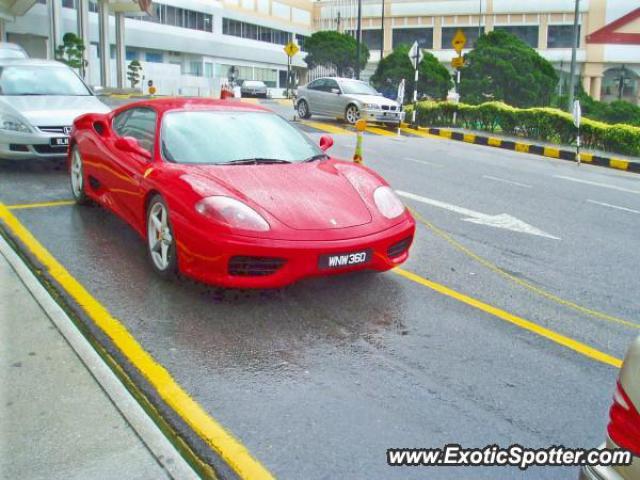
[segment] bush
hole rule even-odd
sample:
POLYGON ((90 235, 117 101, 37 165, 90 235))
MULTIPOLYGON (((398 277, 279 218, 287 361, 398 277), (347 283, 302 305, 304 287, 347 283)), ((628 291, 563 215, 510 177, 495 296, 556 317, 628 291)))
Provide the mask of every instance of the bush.
MULTIPOLYGON (((575 142, 576 131, 571 114, 558 109, 538 107, 523 109, 510 106, 501 102, 488 102, 478 105, 471 105, 460 103, 426 101, 418 103, 416 115, 417 122, 423 126, 453 126, 454 112, 457 117, 456 125, 469 129, 493 132, 498 130, 504 133, 547 142, 570 144, 575 142)), ((581 140, 584 147, 631 155, 640 156, 640 127, 623 124, 608 124, 583 117, 581 124, 581 140)), ((412 105, 406 108, 408 117, 412 109, 412 105)))

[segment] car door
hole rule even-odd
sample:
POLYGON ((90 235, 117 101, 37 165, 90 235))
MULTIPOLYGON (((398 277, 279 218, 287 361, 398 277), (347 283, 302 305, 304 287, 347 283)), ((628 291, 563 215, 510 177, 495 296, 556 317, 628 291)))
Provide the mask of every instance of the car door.
POLYGON ((326 94, 325 93, 326 114, 335 117, 343 117, 346 106, 343 106, 343 98, 341 90, 337 81, 333 79, 326 79, 324 87, 326 94))
POLYGON ((153 157, 157 127, 157 113, 150 107, 134 107, 115 116, 112 124, 114 133, 108 167, 110 171, 107 188, 110 190, 113 207, 130 223, 136 228, 141 225, 145 217, 144 206, 144 191, 142 184, 146 170, 151 167, 151 161, 143 155, 133 152, 126 152, 118 149, 115 144, 119 137, 132 137, 136 139, 139 145, 153 157))
POLYGON ((306 85, 306 97, 309 105, 310 113, 314 114, 321 113, 320 107, 321 101, 319 94, 321 88, 324 82, 324 79, 318 79, 306 85))

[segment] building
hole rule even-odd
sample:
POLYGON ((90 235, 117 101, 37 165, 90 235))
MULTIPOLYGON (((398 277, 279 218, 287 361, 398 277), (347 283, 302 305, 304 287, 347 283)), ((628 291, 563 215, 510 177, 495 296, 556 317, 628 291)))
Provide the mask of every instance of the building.
MULTIPOLYGON (((261 80, 275 90, 285 88, 288 62, 283 46, 293 40, 303 47, 305 38, 312 32, 312 3, 308 0, 159 0, 151 5, 151 15, 136 13, 124 13, 122 19, 124 26, 124 64, 136 58, 142 65, 145 78, 144 87, 150 79, 161 94, 196 95, 215 95, 221 82, 233 76, 239 82, 245 79, 261 80)), ((6 41, 21 44, 33 57, 46 58, 52 56, 50 31, 55 29, 58 46, 64 33, 81 31, 79 8, 85 2, 88 6, 87 19, 89 44, 87 81, 93 85, 118 86, 117 50, 118 26, 119 16, 112 13, 121 0, 108 0, 109 50, 110 61, 104 70, 108 72, 108 80, 101 79, 100 17, 99 12, 102 0, 31 0, 32 6, 20 15, 4 15, 4 33, 6 41), (52 17, 53 7, 59 24, 49 29, 52 17)), ((304 52, 300 52, 292 60, 293 71, 299 80, 304 80, 305 69, 304 52)))
MULTIPOLYGON (((554 65, 564 79, 560 84, 565 86, 570 66, 575 0, 532 0, 525 2, 510 0, 384 0, 384 36, 382 25, 382 0, 362 0, 362 39, 370 51, 370 62, 364 73, 365 77, 373 73, 381 54, 388 55, 395 45, 417 41, 422 48, 430 51, 441 61, 449 64, 456 53, 450 43, 456 31, 461 28, 467 38, 467 47, 471 47, 479 33, 501 29, 511 32, 534 48, 554 65)), ((595 99, 611 100, 621 98, 636 103, 640 103, 640 2, 636 0, 581 0, 579 15, 579 47, 577 51, 578 70, 585 90, 595 99)), ((318 0, 314 5, 315 29, 337 29, 351 32, 355 30, 358 0, 318 0)))

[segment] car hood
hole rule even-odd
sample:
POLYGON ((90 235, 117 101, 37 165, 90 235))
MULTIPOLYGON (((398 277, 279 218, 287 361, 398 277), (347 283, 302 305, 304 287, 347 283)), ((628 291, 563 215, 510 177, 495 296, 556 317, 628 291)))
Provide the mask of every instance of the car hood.
POLYGON ((347 98, 358 101, 362 103, 370 103, 379 105, 396 106, 399 104, 395 101, 382 96, 370 95, 345 94, 344 96, 347 98))
POLYGON ((111 110, 94 96, 51 96, 47 95, 29 96, 0 96, 0 102, 12 109, 28 121, 33 126, 70 126, 75 118, 86 113, 105 113, 111 110))
POLYGON ((347 228, 366 224, 372 221, 371 213, 358 192, 348 180, 329 162, 312 162, 308 163, 276 165, 197 166, 191 172, 218 184, 240 199, 257 206, 288 227, 298 230, 318 230, 347 228))

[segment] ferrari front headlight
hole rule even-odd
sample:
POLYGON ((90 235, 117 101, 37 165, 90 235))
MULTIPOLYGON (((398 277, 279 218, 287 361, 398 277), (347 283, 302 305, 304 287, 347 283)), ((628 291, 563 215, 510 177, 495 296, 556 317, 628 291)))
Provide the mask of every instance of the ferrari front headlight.
POLYGON ((244 203, 231 197, 223 196, 211 196, 203 199, 196 203, 195 210, 199 213, 215 221, 231 228, 243 230, 262 232, 270 230, 268 222, 256 211, 244 203))
POLYGON ((8 114, 0 111, 0 130, 10 131, 24 133, 28 133, 32 132, 31 127, 24 121, 13 115, 8 114))
POLYGON ((389 219, 393 219, 401 215, 406 210, 404 205, 389 186, 380 186, 374 192, 374 201, 378 209, 383 216, 389 219))

